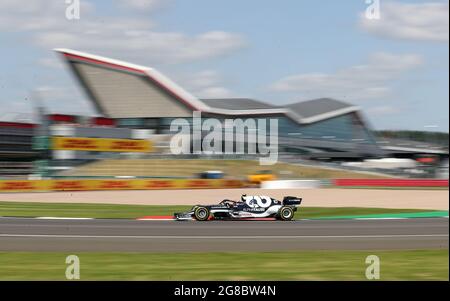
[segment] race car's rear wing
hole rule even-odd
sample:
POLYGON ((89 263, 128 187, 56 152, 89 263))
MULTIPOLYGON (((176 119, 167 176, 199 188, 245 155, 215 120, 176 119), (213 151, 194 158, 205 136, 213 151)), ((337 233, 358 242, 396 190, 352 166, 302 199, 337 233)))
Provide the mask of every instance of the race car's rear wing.
POLYGON ((300 198, 292 196, 285 196, 283 199, 283 205, 292 206, 299 206, 301 204, 302 200, 302 198, 300 198))

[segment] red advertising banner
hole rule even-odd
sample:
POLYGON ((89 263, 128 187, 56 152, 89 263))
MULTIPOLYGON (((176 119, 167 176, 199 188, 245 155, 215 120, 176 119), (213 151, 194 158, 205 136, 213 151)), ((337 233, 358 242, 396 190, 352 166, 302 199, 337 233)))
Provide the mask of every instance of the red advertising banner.
POLYGON ((368 186, 381 187, 379 186, 388 187, 448 187, 449 181, 444 179, 336 179, 333 181, 335 186, 368 186))

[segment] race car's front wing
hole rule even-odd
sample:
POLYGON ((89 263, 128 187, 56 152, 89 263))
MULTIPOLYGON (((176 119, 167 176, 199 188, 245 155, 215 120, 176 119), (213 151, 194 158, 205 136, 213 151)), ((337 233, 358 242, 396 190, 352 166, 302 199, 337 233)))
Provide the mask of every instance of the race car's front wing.
POLYGON ((189 211, 189 212, 178 213, 174 213, 174 216, 175 220, 193 220, 194 218, 194 213, 193 211, 189 211))

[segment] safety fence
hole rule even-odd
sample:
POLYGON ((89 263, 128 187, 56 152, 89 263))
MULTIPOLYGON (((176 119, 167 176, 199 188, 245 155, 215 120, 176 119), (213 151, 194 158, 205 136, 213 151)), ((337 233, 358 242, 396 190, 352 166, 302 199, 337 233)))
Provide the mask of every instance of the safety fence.
POLYGON ((0 192, 29 192, 52 191, 84 191, 107 190, 147 190, 170 189, 215 189, 238 188, 246 186, 243 181, 231 179, 217 179, 213 180, 207 179, 102 179, 89 179, 81 180, 76 179, 72 180, 0 180, 0 192))

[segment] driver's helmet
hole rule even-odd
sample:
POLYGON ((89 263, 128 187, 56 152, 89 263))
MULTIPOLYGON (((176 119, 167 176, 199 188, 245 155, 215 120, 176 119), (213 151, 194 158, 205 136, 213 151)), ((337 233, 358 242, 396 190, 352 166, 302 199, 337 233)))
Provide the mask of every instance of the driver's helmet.
POLYGON ((248 195, 244 194, 242 195, 241 196, 241 201, 244 202, 245 202, 245 197, 248 195))

